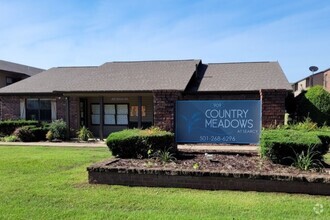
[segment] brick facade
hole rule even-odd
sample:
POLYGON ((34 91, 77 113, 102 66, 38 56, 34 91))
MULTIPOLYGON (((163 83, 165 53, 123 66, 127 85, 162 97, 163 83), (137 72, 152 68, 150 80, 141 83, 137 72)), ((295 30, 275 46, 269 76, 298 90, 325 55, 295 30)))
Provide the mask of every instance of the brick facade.
MULTIPOLYGON (((66 98, 64 97, 45 96, 41 97, 14 96, 1 96, 0 99, 0 119, 2 120, 15 119, 20 119, 20 100, 23 99, 32 98, 55 99, 56 101, 56 109, 57 119, 62 119, 66 121, 66 98)), ((77 97, 70 97, 69 102, 70 100, 70 129, 72 130, 72 134, 75 134, 75 131, 79 129, 79 98, 77 97)))
MULTIPOLYGON (((71 135, 75 135, 75 130, 76 132, 79 128, 79 97, 69 97, 69 107, 70 105, 69 111, 70 123, 71 135)), ((66 117, 67 112, 66 114, 67 97, 59 97, 57 98, 56 98, 57 118, 58 119, 62 119, 66 121, 67 115, 66 117)))
POLYGON ((285 106, 285 99, 287 95, 287 90, 261 90, 258 92, 231 92, 205 93, 183 94, 177 91, 154 91, 154 125, 170 131, 175 131, 175 102, 182 99, 185 100, 261 100, 262 104, 262 127, 268 127, 281 124, 284 124, 285 106))
POLYGON ((188 188, 210 190, 232 190, 249 191, 272 192, 302 193, 320 195, 330 195, 330 188, 329 179, 322 174, 314 178, 309 178, 309 175, 276 175, 265 173, 247 173, 215 171, 203 170, 179 170, 167 168, 152 168, 130 167, 121 167, 111 166, 120 159, 111 159, 91 165, 87 168, 89 183, 96 184, 105 184, 116 185, 135 186, 158 187, 171 187, 188 188))
POLYGON ((174 132, 175 128, 175 109, 176 101, 181 98, 181 92, 177 91, 166 90, 162 90, 160 91, 153 91, 154 111, 154 125, 163 129, 174 132))
POLYGON ((262 103, 262 125, 263 127, 267 127, 284 124, 285 106, 285 99, 287 95, 287 91, 285 90, 260 90, 260 95, 262 103))
MULTIPOLYGON (((221 93, 205 93, 183 94, 179 91, 167 90, 162 90, 160 91, 153 91, 154 117, 154 125, 166 130, 174 132, 175 128, 175 106, 177 100, 262 100, 262 127, 268 127, 284 123, 285 105, 285 99, 287 95, 287 90, 260 90, 260 92, 243 92, 221 93)), ((30 98, 25 96, 2 96, 0 99, 0 120, 13 119, 20 119, 20 99, 30 98)), ((72 134, 79 129, 79 97, 69 97, 70 109, 69 107, 70 127, 72 131, 72 134)), ((56 99, 57 119, 64 119, 66 122, 67 114, 67 97, 62 97, 46 96, 41 98, 56 99)))
POLYGON ((21 99, 25 97, 15 96, 4 96, 0 97, 0 119, 3 120, 16 119, 20 119, 20 99, 21 99))
POLYGON ((69 101, 70 105, 69 111, 70 115, 70 129, 72 130, 71 134, 75 135, 76 131, 79 130, 80 125, 79 122, 79 97, 70 97, 69 101))

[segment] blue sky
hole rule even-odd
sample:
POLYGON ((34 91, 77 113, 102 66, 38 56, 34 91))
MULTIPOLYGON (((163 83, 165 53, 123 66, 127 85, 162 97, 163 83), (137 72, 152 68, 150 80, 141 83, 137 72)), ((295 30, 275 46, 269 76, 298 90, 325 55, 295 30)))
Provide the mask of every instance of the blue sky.
POLYGON ((36 0, 26 1, 6 0, 0 0, 0 59, 34 66, 47 69, 55 66, 100 65, 108 61, 175 59, 202 59, 204 63, 259 61, 279 61, 290 82, 296 81, 310 74, 308 67, 312 65, 318 66, 320 71, 330 67, 330 1, 322 0, 211 0, 120 0, 116 1, 110 0, 64 0, 48 1, 36 0))

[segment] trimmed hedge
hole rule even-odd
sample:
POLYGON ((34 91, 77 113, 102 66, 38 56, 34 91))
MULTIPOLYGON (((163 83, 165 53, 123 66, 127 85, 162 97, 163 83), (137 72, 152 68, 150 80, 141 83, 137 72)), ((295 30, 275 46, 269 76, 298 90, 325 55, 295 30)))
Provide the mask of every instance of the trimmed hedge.
POLYGON ((299 154, 303 152, 307 153, 307 149, 311 146, 315 146, 313 151, 317 154, 315 159, 323 159, 323 155, 329 151, 330 135, 329 131, 316 130, 307 132, 302 130, 284 129, 276 129, 274 130, 265 130, 262 132, 260 144, 261 150, 261 154, 263 157, 267 157, 275 163, 286 164, 292 164, 293 160, 289 157, 295 158, 296 154, 299 154))
POLYGON ((24 127, 17 128, 14 132, 13 134, 19 138, 22 142, 34 142, 46 140, 46 134, 48 130, 45 128, 33 126, 22 126, 24 127))
POLYGON ((312 119, 312 121, 317 123, 320 127, 321 126, 325 124, 330 125, 330 93, 327 91, 321 86, 314 86, 309 89, 305 92, 303 92, 298 96, 296 97, 297 107, 297 113, 298 121, 301 121, 308 117, 312 119))
POLYGON ((30 120, 6 120, 4 121, 0 121, 0 134, 4 136, 8 136, 12 134, 17 128, 27 126, 35 126, 39 125, 39 123, 38 121, 30 120))
POLYGON ((174 137, 173 133, 165 131, 155 128, 145 130, 137 129, 129 129, 117 132, 111 133, 108 137, 106 141, 108 147, 112 154, 119 157, 124 158, 148 158, 148 151, 151 150, 155 152, 159 150, 168 150, 172 152, 176 152, 177 150, 176 146, 174 143, 174 137))

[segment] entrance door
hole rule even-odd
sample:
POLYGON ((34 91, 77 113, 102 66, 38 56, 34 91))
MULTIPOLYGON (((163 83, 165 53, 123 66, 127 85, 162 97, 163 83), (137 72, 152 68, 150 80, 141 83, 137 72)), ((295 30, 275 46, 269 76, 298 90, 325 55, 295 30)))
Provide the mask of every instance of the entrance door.
POLYGON ((87 99, 83 98, 81 98, 80 101, 80 124, 81 128, 83 126, 87 127, 88 125, 87 109, 87 99))

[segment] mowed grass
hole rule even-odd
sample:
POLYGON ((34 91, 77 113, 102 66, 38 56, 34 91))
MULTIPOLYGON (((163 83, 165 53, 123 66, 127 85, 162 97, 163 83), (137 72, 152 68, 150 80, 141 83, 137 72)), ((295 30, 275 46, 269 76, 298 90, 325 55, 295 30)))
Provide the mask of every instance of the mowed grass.
POLYGON ((225 191, 207 191, 187 189, 134 187, 99 185, 88 185, 86 167, 91 164, 111 156, 106 148, 80 148, 58 147, 28 147, 0 146, 0 153, 1 157, 0 164, 0 219, 330 219, 330 197, 276 193, 268 193, 225 191), (313 209, 316 204, 323 204, 323 211, 316 215, 313 209))

